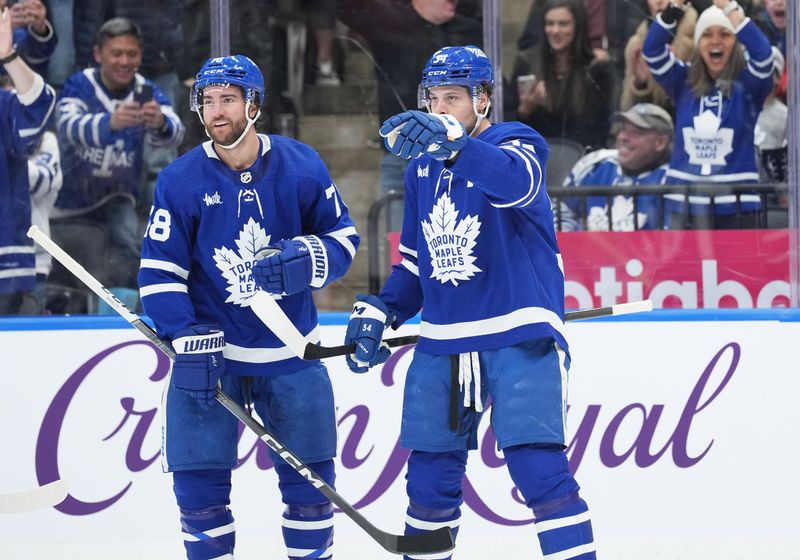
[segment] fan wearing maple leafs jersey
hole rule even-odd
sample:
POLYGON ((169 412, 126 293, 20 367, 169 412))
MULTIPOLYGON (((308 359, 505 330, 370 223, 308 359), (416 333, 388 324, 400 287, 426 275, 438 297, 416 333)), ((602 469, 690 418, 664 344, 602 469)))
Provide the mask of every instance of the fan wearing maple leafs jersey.
MULTIPOLYGON (((247 57, 236 55, 208 60, 198 74, 191 100, 211 139, 181 157, 160 172, 143 244, 139 282, 144 309, 154 322, 159 335, 171 341, 176 357, 164 398, 162 465, 172 473, 187 556, 191 560, 233 558, 235 531, 230 510, 231 470, 237 463, 238 420, 214 399, 218 380, 224 391, 241 405, 252 405, 276 438, 332 486, 335 481, 333 459, 336 453, 336 423, 332 387, 323 364, 299 360, 249 309, 251 297, 262 285, 252 272, 259 267, 277 271, 268 291, 298 329, 312 340, 319 340, 317 314, 310 292, 339 278, 348 270, 360 240, 335 185, 319 157, 308 145, 280 136, 257 134, 253 126, 265 98, 262 72, 247 57), (264 258, 258 254, 268 247, 281 247, 279 254, 264 258)), ((283 535, 290 558, 332 558, 333 510, 331 503, 280 457, 272 453, 284 505, 283 535)))
MULTIPOLYGON (((755 123, 773 86, 773 55, 767 38, 733 1, 715 0, 715 4, 702 12, 695 27, 694 37, 695 47, 689 65, 674 56, 670 47, 673 32, 684 12, 673 4, 661 12, 651 26, 643 46, 643 55, 655 79, 673 99, 676 108, 674 150, 666 175, 666 183, 754 183, 759 181, 754 136, 755 123)), ((714 228, 756 226, 756 212, 761 208, 760 197, 754 193, 742 195, 740 210, 744 224, 736 220, 737 207, 734 195, 714 196, 714 228)), ((702 217, 710 214, 710 197, 689 196, 690 215, 702 217)), ((673 200, 683 200, 681 195, 672 195, 673 200)))
POLYGON ((447 526, 457 534, 468 451, 477 448, 477 429, 488 400, 492 402, 491 422, 512 479, 535 516, 535 527, 544 557, 594 559, 595 549, 589 512, 567 463, 565 452, 565 424, 569 353, 564 328, 564 276, 544 179, 548 148, 541 134, 518 122, 489 125, 488 118, 493 79, 491 62, 479 48, 449 46, 434 53, 423 71, 421 98, 429 112, 409 111, 388 119, 380 131, 390 152, 411 160, 406 170, 404 220, 399 251, 404 259, 392 271, 379 296, 357 296, 344 342, 356 344, 356 352, 346 358, 352 371, 362 373, 387 359, 390 353, 380 345, 384 326, 399 326, 421 310, 420 338, 406 376, 400 444, 412 450, 408 460, 406 535, 447 526))

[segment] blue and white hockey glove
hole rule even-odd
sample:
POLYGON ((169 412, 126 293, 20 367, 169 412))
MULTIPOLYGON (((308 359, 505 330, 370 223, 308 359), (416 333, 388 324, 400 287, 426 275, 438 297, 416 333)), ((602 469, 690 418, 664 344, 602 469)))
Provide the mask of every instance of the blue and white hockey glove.
POLYGON ((439 160, 453 159, 466 143, 468 137, 463 126, 456 118, 451 115, 432 114, 419 111, 407 111, 387 119, 383 124, 379 132, 385 139, 385 145, 390 152, 405 159, 412 159, 425 155, 429 155, 439 160))
POLYGON ((252 272, 254 281, 259 288, 267 293, 279 295, 292 295, 308 288, 311 282, 313 263, 308 247, 301 241, 293 239, 279 241, 263 252, 268 252, 270 248, 279 250, 257 261, 253 267, 252 272))
POLYGON ((345 345, 356 344, 356 350, 354 354, 346 356, 346 361, 350 369, 356 373, 365 373, 371 368, 386 361, 391 354, 388 346, 381 344, 384 328, 394 322, 395 315, 389 312, 383 302, 375 296, 371 295, 358 294, 348 323, 345 340, 345 345))
POLYGON ((177 332, 171 343, 176 354, 171 377, 171 382, 175 388, 188 392, 192 396, 198 399, 203 406, 209 406, 215 399, 217 384, 225 369, 225 364, 222 352, 225 346, 224 333, 215 326, 209 325, 199 325, 177 332))

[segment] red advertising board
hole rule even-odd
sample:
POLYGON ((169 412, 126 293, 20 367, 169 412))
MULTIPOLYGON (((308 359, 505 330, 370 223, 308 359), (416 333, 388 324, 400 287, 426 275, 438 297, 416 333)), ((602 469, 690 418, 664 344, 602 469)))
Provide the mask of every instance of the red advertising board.
MULTIPOLYGON (((595 232, 559 233, 558 238, 566 275, 566 305, 568 309, 593 308, 649 298, 657 308, 755 308, 788 307, 790 299, 789 274, 789 230, 698 230, 692 231, 595 232)), ((399 234, 388 235, 393 264, 400 260, 397 250, 399 234)))
POLYGON ((658 307, 685 308, 764 308, 789 306, 789 230, 699 230, 695 231, 598 232, 560 233, 558 237, 566 275, 566 303, 568 308, 589 308, 648 298, 658 307))

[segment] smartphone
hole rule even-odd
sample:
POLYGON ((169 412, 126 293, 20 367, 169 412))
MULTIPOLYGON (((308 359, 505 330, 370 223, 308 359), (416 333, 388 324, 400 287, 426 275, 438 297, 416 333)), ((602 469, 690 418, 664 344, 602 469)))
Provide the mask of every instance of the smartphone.
POLYGON ((537 80, 536 74, 528 74, 526 75, 521 75, 517 77, 517 85, 518 91, 525 91, 529 90, 533 88, 537 80))
POLYGON ((134 93, 133 100, 138 103, 143 104, 152 100, 153 98, 153 86, 149 84, 137 84, 134 93))

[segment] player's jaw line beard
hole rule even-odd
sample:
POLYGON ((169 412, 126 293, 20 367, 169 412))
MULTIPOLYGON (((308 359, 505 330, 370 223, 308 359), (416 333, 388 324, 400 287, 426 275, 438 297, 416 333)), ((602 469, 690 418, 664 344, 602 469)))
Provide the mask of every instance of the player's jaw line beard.
POLYGON ((210 136, 215 143, 221 145, 229 145, 236 141, 244 131, 247 124, 245 120, 236 121, 230 120, 228 122, 229 126, 226 133, 217 131, 212 125, 209 131, 210 136))

